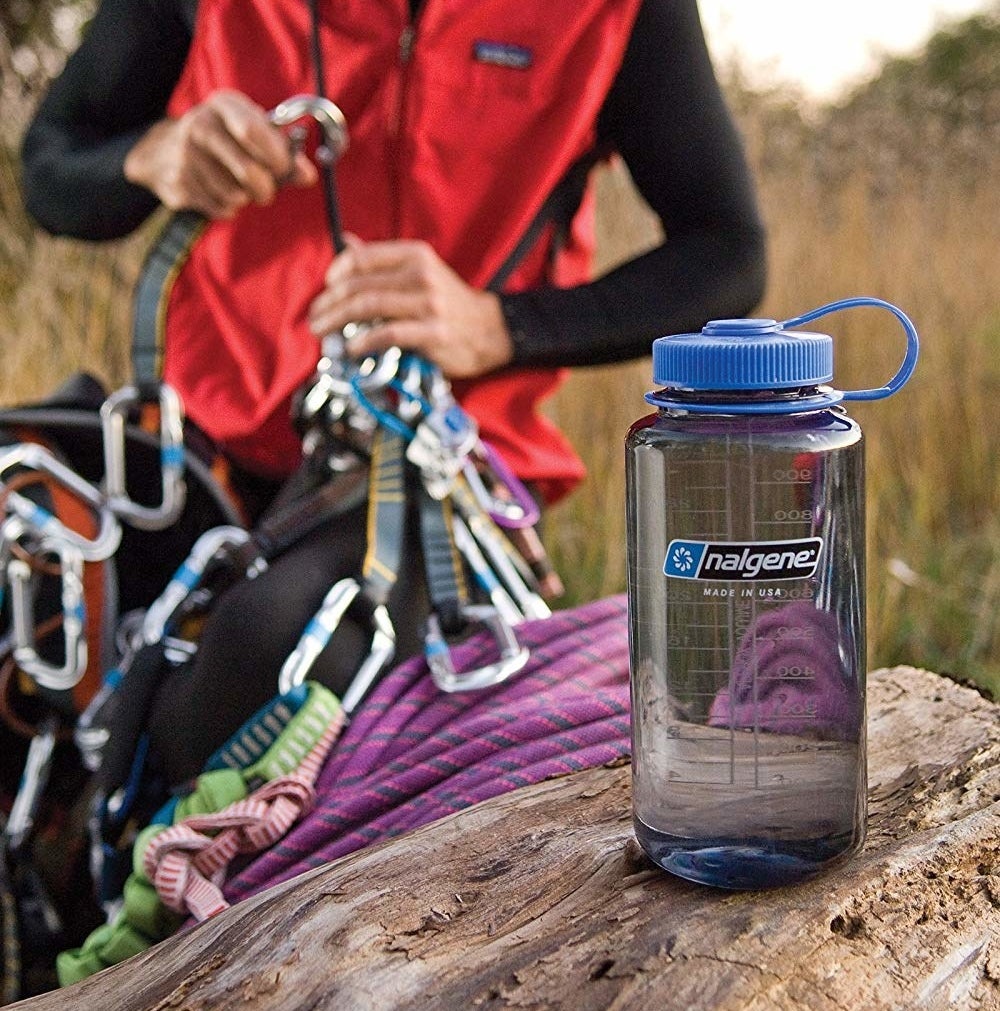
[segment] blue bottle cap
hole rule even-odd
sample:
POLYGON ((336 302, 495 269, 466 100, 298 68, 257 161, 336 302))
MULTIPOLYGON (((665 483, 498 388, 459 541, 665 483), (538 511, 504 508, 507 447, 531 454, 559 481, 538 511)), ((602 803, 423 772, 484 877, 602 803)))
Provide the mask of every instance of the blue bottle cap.
POLYGON ((829 382, 833 376, 833 340, 826 334, 786 330, 774 319, 714 319, 699 332, 661 337, 653 342, 653 376, 655 384, 670 389, 694 391, 775 390, 814 386, 829 382))

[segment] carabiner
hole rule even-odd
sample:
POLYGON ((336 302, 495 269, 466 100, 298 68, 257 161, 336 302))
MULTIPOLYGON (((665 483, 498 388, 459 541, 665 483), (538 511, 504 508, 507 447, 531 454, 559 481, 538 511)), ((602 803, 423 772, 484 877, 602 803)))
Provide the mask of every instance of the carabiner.
MULTIPOLYGON (((551 610, 538 592, 534 588, 534 579, 529 570, 522 572, 518 565, 519 558, 503 534, 495 529, 485 515, 468 510, 461 497, 455 497, 458 507, 465 517, 465 523, 457 516, 453 517, 456 545, 468 562, 480 584, 503 616, 514 626, 524 620, 544 619, 551 616, 551 610), (504 612, 508 601, 514 609, 513 615, 504 612), (488 562, 480 548, 490 557, 488 562), (494 587, 494 583, 502 591, 502 595, 494 587)), ((525 563, 519 562, 522 568, 527 569, 525 563)))
POLYGON ((249 541, 250 534, 240 527, 224 525, 209 530, 198 538, 187 558, 178 568, 160 595, 148 608, 141 627, 142 642, 155 643, 162 640, 170 623, 182 604, 201 581, 209 564, 219 553, 228 548, 241 547, 249 541))
MULTIPOLYGON (((8 515, 0 524, 0 594, 6 585, 7 577, 7 569, 13 555, 13 545, 26 535, 32 533, 32 529, 17 515, 8 515)), ((2 596, 0 596, 0 603, 2 603, 2 596)))
POLYGON ((404 423, 411 426, 417 422, 421 415, 430 411, 431 406, 424 396, 424 366, 421 359, 412 354, 406 354, 401 360, 397 376, 390 385, 401 395, 397 407, 397 414, 404 423))
POLYGON ((29 564, 20 559, 12 559, 7 566, 7 577, 10 581, 14 648, 13 658, 20 668, 44 688, 56 691, 70 690, 80 681, 87 668, 87 646, 84 630, 86 618, 83 591, 83 576, 84 556, 77 546, 63 539, 44 537, 40 543, 37 554, 53 554, 58 558, 61 575, 62 630, 64 641, 64 659, 61 667, 42 659, 36 650, 33 582, 33 573, 29 564))
POLYGON ((463 472, 476 500, 497 524, 507 529, 517 529, 537 525, 541 514, 538 504, 524 485, 514 474, 490 444, 481 440, 474 447, 475 460, 468 458, 463 467, 463 472), (503 493, 499 494, 487 488, 483 476, 483 471, 491 478, 494 486, 503 489, 503 493))
POLYGON ((478 443, 478 427, 475 421, 452 397, 433 402, 430 412, 420 421, 406 450, 406 458, 420 470, 425 489, 432 498, 442 500, 450 494, 457 478, 467 463, 469 454, 478 443))
POLYGON ((453 515, 452 526, 455 547, 467 563, 477 584, 488 597, 492 605, 503 621, 513 627, 526 619, 526 614, 500 579, 483 554, 477 541, 467 526, 458 515, 453 515))
MULTIPOLYGON (((399 372, 403 353, 399 347, 390 347, 380 354, 368 356, 360 361, 351 381, 354 386, 366 392, 381 390, 387 387, 399 372)), ((372 322, 356 322, 345 325, 341 332, 344 340, 345 355, 350 351, 350 341, 372 327, 372 322)))
POLYGON ((333 373, 331 360, 324 356, 319 362, 312 382, 299 401, 298 414, 296 420, 303 427, 313 424, 322 412, 324 422, 339 421, 343 416, 353 396, 353 388, 348 380, 333 373))
POLYGON ((126 486, 125 417, 128 409, 142 403, 137 387, 125 387, 111 394, 103 403, 100 410, 104 447, 105 477, 105 492, 110 508, 137 528, 145 530, 159 530, 170 526, 182 512, 186 494, 184 482, 183 413, 179 396, 167 383, 160 383, 158 393, 160 424, 161 502, 154 507, 140 505, 130 498, 126 486))
MULTIPOLYGON (((363 589, 355 578, 347 577, 337 582, 327 593, 318 611, 307 625, 295 648, 285 661, 279 673, 279 694, 286 695, 303 682, 312 667, 329 642, 350 605, 363 589)), ((395 652, 395 631, 385 605, 375 605, 372 610, 374 631, 370 650, 351 682, 340 703, 348 716, 363 699, 378 673, 390 662, 395 652)))
POLYGON ((110 557, 118 547, 121 535, 120 527, 99 490, 60 461, 44 446, 34 443, 21 443, 7 450, 0 458, 0 483, 7 469, 18 466, 45 474, 81 499, 91 509, 98 521, 98 531, 91 539, 69 528, 52 513, 16 491, 9 491, 6 498, 7 511, 16 515, 33 531, 40 536, 68 542, 79 549, 86 561, 103 561, 110 557))
POLYGON ((27 840, 34 825, 42 795, 50 779, 53 756, 57 741, 57 722, 55 716, 49 716, 43 722, 39 732, 31 738, 18 790, 10 809, 3 832, 6 853, 18 853, 27 840))
POLYGON ((497 662, 463 673, 457 673, 450 648, 441 631, 437 616, 433 613, 428 617, 425 636, 425 656, 434 682, 438 689, 447 693, 485 689, 501 684, 524 667, 530 656, 529 650, 518 643, 514 630, 491 605, 473 605, 462 608, 461 613, 465 619, 483 624, 492 634, 500 650, 500 658, 497 662))
POLYGON ((281 127, 289 126, 301 119, 310 117, 318 124, 323 134, 323 150, 319 157, 333 161, 340 157, 348 147, 348 131, 344 114, 337 105, 328 99, 319 96, 307 94, 299 94, 282 101, 268 114, 273 125, 281 127))

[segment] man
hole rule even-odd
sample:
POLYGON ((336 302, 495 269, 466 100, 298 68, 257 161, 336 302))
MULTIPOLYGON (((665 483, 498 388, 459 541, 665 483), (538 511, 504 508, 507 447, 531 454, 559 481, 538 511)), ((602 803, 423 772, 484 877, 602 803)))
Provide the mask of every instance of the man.
POLYGON ((370 5, 319 3, 318 32, 325 81, 319 82, 305 0, 233 6, 211 0, 104 0, 80 48, 41 106, 23 147, 26 206, 45 228, 84 238, 109 238, 130 231, 157 206, 197 209, 215 222, 172 295, 164 374, 179 388, 189 416, 252 472, 281 479, 294 464, 296 442, 288 419, 288 401, 316 363, 317 335, 360 317, 385 320, 354 346, 359 355, 397 343, 424 354, 460 384, 460 397, 524 478, 541 483, 548 498, 559 497, 581 474, 568 445, 534 411, 559 380, 545 369, 646 355, 652 337, 749 310, 763 292, 763 240, 747 170, 708 60, 694 0, 598 0, 527 5, 418 3, 415 16, 402 0, 370 5), (663 222, 667 239, 660 248, 589 286, 586 281, 588 205, 578 214, 554 266, 549 264, 544 234, 499 295, 482 292, 572 163, 596 147, 621 153, 641 191, 663 222), (290 162, 286 142, 264 112, 295 92, 315 92, 319 83, 346 113, 352 143, 336 169, 344 224, 362 240, 333 264, 314 168, 303 155, 290 162), (234 260, 207 280, 213 258, 230 250, 234 260))
MULTIPOLYGON (((763 233, 743 152, 711 68, 694 0, 551 0, 544 4, 384 0, 377 3, 289 0, 103 0, 78 51, 53 84, 24 140, 24 190, 28 211, 50 232, 91 239, 120 237, 138 226, 157 206, 198 211, 210 220, 170 290, 162 374, 181 394, 188 418, 226 454, 241 486, 268 500, 298 463, 301 445, 290 419, 291 400, 315 369, 321 336, 357 319, 378 321, 348 348, 358 357, 400 345, 440 365, 460 401, 517 475, 551 503, 568 492, 584 473, 568 441, 539 410, 569 367, 645 356, 656 335, 699 327, 709 318, 743 315, 761 298, 764 280, 763 233), (664 227, 664 244, 591 282, 592 199, 564 181, 584 178, 596 152, 619 154, 664 227), (295 93, 327 93, 345 112, 351 143, 335 167, 340 211, 350 238, 346 250, 335 257, 315 167, 268 120, 267 111, 295 93), (555 193, 561 214, 543 219, 555 193)), ((333 581, 357 571, 365 533, 360 513, 307 539, 237 600, 212 614, 194 665, 199 673, 167 691, 171 712, 191 712, 176 776, 196 770, 208 747, 275 691, 273 681, 246 677, 244 629, 268 627, 269 640, 254 647, 255 668, 274 673, 333 581), (270 603, 292 587, 299 603, 286 621, 270 603)), ((317 666, 317 675, 341 692, 369 638, 357 629, 354 642, 317 666)), ((403 579, 393 614, 412 609, 413 598, 403 579)), ((400 655, 417 648, 417 632, 401 636, 400 655)))

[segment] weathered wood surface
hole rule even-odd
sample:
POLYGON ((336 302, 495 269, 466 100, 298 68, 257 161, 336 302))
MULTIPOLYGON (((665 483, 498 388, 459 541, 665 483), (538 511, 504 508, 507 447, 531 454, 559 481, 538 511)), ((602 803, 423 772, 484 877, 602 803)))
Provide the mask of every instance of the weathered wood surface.
POLYGON ((632 839, 628 767, 592 770, 497 798, 387 844, 357 853, 254 898, 194 930, 72 988, 18 1004, 34 1011, 46 1009, 320 1009, 609 1008, 766 1011, 848 1009, 1000 1009, 1000 709, 976 693, 925 671, 898 668, 873 674, 870 692, 870 817, 868 842, 859 857, 806 885, 763 893, 724 893, 686 883, 651 868, 632 839))

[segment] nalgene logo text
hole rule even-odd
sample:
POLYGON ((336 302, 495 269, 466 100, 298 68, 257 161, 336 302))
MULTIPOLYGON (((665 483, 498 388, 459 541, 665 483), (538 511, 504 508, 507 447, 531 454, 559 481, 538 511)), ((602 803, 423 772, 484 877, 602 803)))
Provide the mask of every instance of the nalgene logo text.
POLYGON ((667 577, 689 579, 739 581, 801 579, 811 577, 816 571, 823 545, 822 538, 805 538, 793 540, 737 543, 696 541, 676 539, 671 541, 667 550, 663 571, 667 577))

